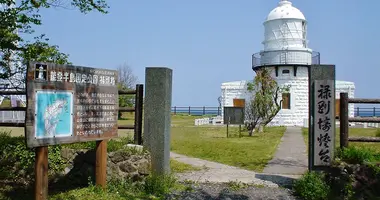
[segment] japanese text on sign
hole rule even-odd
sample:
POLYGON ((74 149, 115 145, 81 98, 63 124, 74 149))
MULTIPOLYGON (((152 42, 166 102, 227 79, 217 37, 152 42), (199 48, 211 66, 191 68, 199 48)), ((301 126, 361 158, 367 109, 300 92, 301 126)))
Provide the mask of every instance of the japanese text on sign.
POLYGON ((315 114, 314 121, 314 165, 330 165, 332 159, 332 155, 334 148, 334 139, 335 125, 334 110, 335 112, 334 103, 334 94, 335 96, 334 81, 332 80, 315 80, 315 105, 314 110, 315 114))
POLYGON ((93 73, 87 73, 89 74, 82 73, 70 72, 54 71, 50 71, 49 81, 54 82, 67 82, 81 84, 88 84, 103 85, 107 85, 114 86, 116 82, 114 73, 106 71, 105 70, 103 74, 102 71, 93 71, 93 73))

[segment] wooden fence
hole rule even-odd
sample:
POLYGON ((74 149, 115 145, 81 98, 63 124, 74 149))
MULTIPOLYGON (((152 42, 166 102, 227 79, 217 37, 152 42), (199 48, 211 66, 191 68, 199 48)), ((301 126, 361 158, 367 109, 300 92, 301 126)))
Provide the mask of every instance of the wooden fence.
POLYGON ((349 143, 349 141, 354 142, 380 142, 380 138, 378 137, 349 137, 349 122, 362 122, 366 123, 367 122, 380 123, 380 118, 370 117, 348 117, 349 112, 348 111, 348 107, 349 103, 362 104, 380 104, 380 99, 370 99, 352 98, 348 98, 348 93, 340 93, 340 110, 339 114, 340 128, 340 146, 341 148, 346 147, 348 147, 349 143))
MULTIPOLYGON (((128 91, 119 91, 118 94, 121 95, 135 95, 135 106, 133 107, 119 107, 119 111, 124 112, 134 112, 135 114, 134 125, 120 125, 119 124, 118 129, 133 129, 134 131, 134 143, 137 144, 141 145, 142 143, 142 133, 143 99, 143 84, 137 84, 136 86, 136 90, 128 91)), ((25 127, 25 121, 23 122, 0 122, 0 126, 5 127, 25 127)), ((0 95, 4 95, 8 96, 13 95, 26 95, 26 91, 0 91, 0 95)), ((0 108, 0 111, 26 111, 27 107, 10 107, 8 108, 0 108)))

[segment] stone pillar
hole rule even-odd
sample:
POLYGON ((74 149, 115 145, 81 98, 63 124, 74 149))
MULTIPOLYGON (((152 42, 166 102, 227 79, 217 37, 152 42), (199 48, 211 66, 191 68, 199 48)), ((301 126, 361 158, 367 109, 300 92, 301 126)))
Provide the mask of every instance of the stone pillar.
POLYGON ((151 160, 153 173, 160 174, 165 174, 170 172, 170 168, 169 164, 170 158, 170 143, 171 121, 171 112, 172 90, 172 70, 168 68, 154 67, 147 67, 145 74, 145 87, 144 108, 144 132, 143 137, 144 139, 143 144, 151 154, 151 160))
MULTIPOLYGON (((312 118, 316 115, 315 107, 316 103, 312 101, 314 101, 315 92, 314 89, 314 85, 315 81, 326 80, 333 81, 332 85, 334 89, 333 88, 331 99, 332 104, 330 108, 333 113, 331 121, 331 128, 332 132, 330 145, 334 147, 331 149, 335 149, 335 124, 336 126, 335 119, 335 79, 335 65, 311 65, 309 68, 309 128, 308 126, 309 132, 309 143, 308 145, 309 149, 309 153, 308 159, 309 165, 308 167, 309 171, 314 170, 319 170, 325 167, 318 167, 314 166, 314 153, 315 155, 314 148, 316 142, 314 133, 315 119, 312 118)), ((335 157, 334 156, 333 152, 330 153, 331 157, 335 157)))

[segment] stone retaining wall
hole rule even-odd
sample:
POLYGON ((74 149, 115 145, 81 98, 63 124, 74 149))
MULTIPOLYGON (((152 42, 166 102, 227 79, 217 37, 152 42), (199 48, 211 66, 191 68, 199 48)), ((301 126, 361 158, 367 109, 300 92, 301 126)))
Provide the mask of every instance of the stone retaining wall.
MULTIPOLYGON (((134 180, 141 180, 143 177, 148 175, 150 170, 150 155, 146 152, 144 152, 126 147, 126 148, 113 152, 108 152, 107 163, 107 180, 110 180, 111 178, 126 179, 131 178, 134 180)), ((75 150, 65 148, 61 150, 61 155, 67 164, 67 166, 64 171, 64 176, 70 176, 79 177, 83 178, 94 177, 95 173, 96 154, 94 150, 75 150)))

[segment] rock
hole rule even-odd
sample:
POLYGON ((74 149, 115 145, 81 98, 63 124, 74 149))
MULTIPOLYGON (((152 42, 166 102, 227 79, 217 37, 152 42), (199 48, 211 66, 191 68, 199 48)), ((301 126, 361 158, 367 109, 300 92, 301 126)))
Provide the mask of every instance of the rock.
POLYGON ((139 160, 136 164, 137 164, 137 169, 139 174, 144 175, 148 175, 150 170, 150 165, 149 160, 142 158, 144 159, 139 160))
MULTIPOLYGON (((130 145, 130 147, 125 146, 124 148, 114 152, 109 152, 107 155, 107 180, 109 181, 113 179, 126 179, 141 180, 142 178, 150 173, 150 158, 149 153, 143 153, 127 148, 134 147, 130 145)), ((72 176, 75 179, 83 179, 83 184, 87 183, 87 179, 89 176, 94 177, 95 173, 96 154, 95 150, 76 150, 65 148, 61 150, 61 157, 69 164, 65 168, 63 174, 72 176)), ((135 147, 138 149, 139 147, 135 147)))
POLYGON ((110 160, 115 163, 118 163, 123 161, 128 160, 128 159, 130 156, 130 152, 127 151, 122 149, 123 150, 119 150, 115 152, 112 152, 110 155, 110 160))
POLYGON ((138 172, 132 172, 134 173, 130 173, 129 176, 133 181, 141 181, 142 179, 142 178, 139 174, 138 172))
POLYGON ((129 173, 137 172, 137 166, 135 164, 128 160, 129 161, 125 161, 121 163, 119 163, 119 168, 122 172, 129 173))
POLYGON ((64 149, 61 149, 61 157, 66 161, 72 161, 74 159, 75 155, 75 150, 66 148, 62 148, 64 149))

